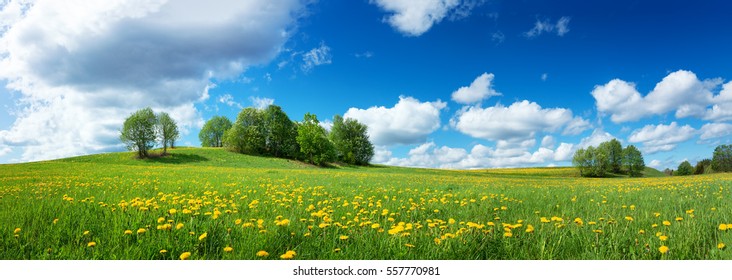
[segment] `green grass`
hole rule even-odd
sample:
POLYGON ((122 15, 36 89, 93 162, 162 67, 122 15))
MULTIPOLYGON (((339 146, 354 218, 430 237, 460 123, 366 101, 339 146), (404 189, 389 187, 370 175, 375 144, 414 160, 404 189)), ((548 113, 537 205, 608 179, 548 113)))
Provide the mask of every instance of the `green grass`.
MULTIPOLYGON (((318 168, 295 161, 247 156, 216 149, 180 148, 170 151, 172 156, 137 161, 132 153, 112 153, 33 163, 0 165, 0 259, 178 259, 183 252, 191 252, 191 259, 277 259, 288 250, 297 251, 296 259, 732 259, 729 249, 717 249, 719 243, 732 244, 732 230, 719 230, 720 224, 732 224, 732 174, 718 174, 678 177, 622 178, 579 178, 574 168, 485 169, 461 171, 377 166, 318 168), (269 257, 256 257, 259 250, 268 251, 269 257), (665 255, 658 250, 661 245, 671 249, 665 255), (669 238, 662 242, 656 233, 669 238), (286 219, 288 225, 276 225, 286 219)), ((646 176, 660 176, 657 171, 646 169, 646 176)))

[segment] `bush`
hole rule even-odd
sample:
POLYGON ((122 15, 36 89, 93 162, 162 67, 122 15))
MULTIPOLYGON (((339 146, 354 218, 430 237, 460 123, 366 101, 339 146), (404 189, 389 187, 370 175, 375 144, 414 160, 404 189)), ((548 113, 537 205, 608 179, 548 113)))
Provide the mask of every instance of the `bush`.
POLYGON ((677 176, 684 176, 691 175, 693 172, 693 168, 689 162, 687 161, 683 161, 678 167, 676 173, 677 176))

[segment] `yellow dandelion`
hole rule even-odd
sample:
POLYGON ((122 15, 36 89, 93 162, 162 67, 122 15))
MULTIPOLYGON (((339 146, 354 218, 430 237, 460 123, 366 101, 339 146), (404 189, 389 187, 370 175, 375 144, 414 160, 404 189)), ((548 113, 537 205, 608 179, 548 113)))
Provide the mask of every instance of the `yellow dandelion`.
POLYGON ((441 239, 439 238, 434 238, 434 240, 433 240, 436 245, 442 244, 441 243, 441 239))
POLYGON ((168 251, 165 249, 163 249, 158 252, 161 254, 166 254, 168 251))
POLYGON ((720 242, 717 246, 717 247, 719 250, 723 250, 726 246, 724 243, 720 242))
POLYGON ((652 228, 656 228, 658 225, 654 223, 654 224, 651 225, 652 228))
POLYGON ((374 229, 378 229, 380 226, 380 224, 376 223, 375 223, 371 225, 371 228, 374 229))
POLYGON ((603 231, 599 229, 595 229, 594 231, 593 229, 593 232, 599 234, 603 233, 603 231))
POLYGON ((681 217, 676 217, 675 220, 677 221, 681 221, 684 219, 681 217))
POLYGON ((184 224, 182 223, 178 223, 176 226, 176 230, 179 230, 183 228, 184 226, 184 224))
POLYGON ((639 234, 645 234, 645 230, 641 229, 640 231, 639 229, 639 234))
POLYGON ((19 234, 21 232, 21 228, 17 228, 12 232, 15 234, 19 234))
POLYGON ((94 247, 98 244, 96 242, 92 241, 90 242, 88 242, 87 247, 94 247))
POLYGON ((633 221, 634 220, 633 217, 629 216, 627 216, 626 215, 625 220, 629 221, 633 221))
POLYGON ((88 231, 84 231, 83 234, 83 235, 87 236, 85 235, 89 235, 90 231, 86 230, 88 231))
POLYGON ((720 224, 718 228, 721 231, 726 231, 728 228, 727 224, 720 224))
POLYGON ((349 236, 343 235, 342 235, 338 238, 341 240, 345 240, 349 239, 349 236))
POLYGON ((405 246, 410 248, 414 248, 415 246, 415 245, 408 243, 406 243, 405 246))
POLYGON ((576 224, 581 226, 582 224, 583 226, 583 221, 582 219, 578 217, 579 218, 575 218, 574 220, 574 224, 575 222, 576 224))
POLYGON ((531 225, 527 225, 525 232, 530 233, 534 232, 534 227, 531 225))
POLYGON ((506 237, 512 237, 512 233, 510 232, 504 232, 503 236, 506 237))
POLYGON ((147 230, 144 228, 140 228, 137 230, 137 234, 144 234, 147 230))
POLYGON ((166 219, 164 217, 160 217, 157 219, 157 223, 161 223, 165 222, 166 219))
POLYGON ((659 240, 662 241, 667 241, 668 239, 668 237, 664 235, 660 235, 662 236, 659 236, 659 240))
POLYGON ((124 233, 124 235, 131 235, 133 232, 130 230, 125 230, 124 233))
POLYGON ((341 251, 341 249, 340 248, 336 248, 332 251, 335 253, 337 253, 341 251))
POLYGON ((179 260, 187 260, 191 257, 191 253, 189 252, 185 252, 181 254, 179 258, 181 259, 179 260))
POLYGON ((669 221, 665 220, 661 223, 665 226, 670 226, 671 224, 671 222, 669 221))
POLYGON ((228 246, 223 249, 225 253, 226 252, 232 252, 233 250, 233 248, 229 246, 228 246))
POLYGON ((661 245, 658 249, 661 254, 665 254, 669 251, 669 247, 668 247, 664 245, 662 247, 661 245))
POLYGON ((551 221, 545 217, 541 217, 540 220, 541 223, 548 223, 551 221))
POLYGON ((207 237, 207 232, 205 232, 199 236, 198 239, 200 241, 201 241, 207 237))
POLYGON ((173 215, 178 211, 174 208, 170 209, 169 208, 168 213, 171 215, 173 215))
POLYGON ((269 253, 263 250, 261 250, 256 253, 257 258, 258 257, 265 257, 269 256, 269 253))
POLYGON ((52 221, 53 224, 57 224, 57 223, 59 220, 60 219, 56 218, 52 221))
POLYGON ((291 251, 288 251, 284 254, 279 257, 282 259, 291 259, 295 257, 297 252, 289 250, 291 251))

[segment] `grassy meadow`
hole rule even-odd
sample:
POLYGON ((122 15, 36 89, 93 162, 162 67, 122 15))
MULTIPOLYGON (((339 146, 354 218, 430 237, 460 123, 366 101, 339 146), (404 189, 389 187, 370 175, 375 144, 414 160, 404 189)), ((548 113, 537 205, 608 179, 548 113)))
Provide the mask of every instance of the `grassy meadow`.
POLYGON ((648 169, 649 178, 580 178, 573 168, 538 168, 456 171, 375 166, 319 168, 289 160, 246 156, 208 148, 179 148, 171 151, 172 156, 145 160, 135 160, 132 153, 112 153, 33 163, 0 165, 0 259, 384 259, 704 259, 731 259, 732 233, 732 173, 681 177, 666 177, 654 170, 648 169))

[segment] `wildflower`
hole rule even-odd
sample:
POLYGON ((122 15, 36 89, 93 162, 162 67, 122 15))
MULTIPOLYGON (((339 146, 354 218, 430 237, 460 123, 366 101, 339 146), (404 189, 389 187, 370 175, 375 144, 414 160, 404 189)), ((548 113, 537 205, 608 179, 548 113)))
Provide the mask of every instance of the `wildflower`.
POLYGON ((548 223, 551 221, 545 217, 541 217, 540 219, 541 223, 548 223))
POLYGON ((409 243, 406 243, 405 246, 410 248, 414 248, 416 246, 409 243))
POLYGON ((57 224, 57 223, 59 219, 57 218, 55 218, 52 222, 53 224, 57 224))
POLYGON ((145 228, 141 228, 137 230, 137 232, 138 236, 139 234, 143 234, 147 231, 146 230, 145 228))
POLYGON ((652 228, 656 228, 658 225, 654 223, 654 224, 651 225, 652 228))
POLYGON ((168 213, 171 215, 173 215, 178 211, 174 208, 170 209, 169 208, 168 213))
POLYGON ((645 234, 645 232, 642 228, 640 231, 639 229, 639 234, 645 234))
POLYGON ((336 248, 332 251, 335 253, 337 253, 341 251, 341 249, 340 248, 336 248))
POLYGON ((534 227, 532 225, 528 225, 525 231, 525 232, 530 233, 534 232, 534 227))
POLYGON ((627 216, 626 215, 625 220, 629 221, 633 221, 634 220, 633 217, 629 216, 627 216))
POLYGON ((223 249, 225 253, 226 252, 232 252, 233 250, 233 248, 229 246, 228 246, 223 249))
POLYGON ((441 239, 437 238, 433 238, 435 239, 433 240, 436 245, 437 245, 441 244, 441 239))
POLYGON ((181 254, 179 258, 181 259, 179 260, 187 260, 191 257, 191 253, 189 252, 185 252, 181 254))
POLYGON ((719 250, 723 250, 726 246, 725 244, 720 242, 717 246, 717 247, 719 250))
POLYGON ((132 233, 132 231, 130 230, 125 230, 124 233, 126 235, 131 235, 132 233))
POLYGON ((163 249, 158 252, 161 254, 166 254, 168 251, 165 249, 163 249))
POLYGON ((665 220, 661 223, 665 226, 670 226, 671 224, 671 222, 669 221, 665 220))
POLYGON ((86 230, 88 231, 84 231, 83 234, 83 235, 87 236, 85 235, 89 235, 90 231, 86 230))
POLYGON ((200 241, 201 241, 207 237, 207 232, 205 232, 199 236, 198 239, 200 241))
POLYGON ((176 230, 179 230, 184 227, 184 224, 182 223, 178 223, 176 226, 176 230))
POLYGON ((578 217, 579 218, 575 218, 574 220, 574 224, 575 223, 580 226, 584 224, 583 223, 582 219, 578 217))
POLYGON ((512 232, 505 232, 503 236, 506 237, 512 237, 512 232))
POLYGON ((655 217, 659 217, 661 214, 662 213, 656 212, 654 214, 655 217))
POLYGON ((19 234, 21 232, 21 228, 17 228, 13 231, 14 233, 15 234, 19 234))
POLYGON ((684 219, 681 217, 676 217, 675 220, 677 221, 681 221, 684 219))
POLYGON ((666 254, 669 250, 669 248, 667 246, 663 245, 664 246, 660 246, 658 250, 660 250, 658 251, 662 253, 660 254, 666 254))
POLYGON ((275 222, 277 226, 286 226, 290 224, 290 220, 288 219, 282 219, 284 220, 277 221, 275 222))
POLYGON ((659 236, 659 240, 662 241, 667 241, 668 239, 668 237, 664 235, 660 235, 662 236, 659 236))
POLYGON ((378 229, 380 226, 380 224, 376 223, 375 223, 371 225, 371 228, 374 229, 378 229))
POLYGON ((296 252, 291 250, 289 251, 288 251, 284 254, 279 257, 282 259, 291 259, 295 257, 296 256, 296 252))
POLYGON ((157 223, 161 223, 165 222, 166 219, 164 217, 160 217, 157 219, 157 223))
POLYGON ((594 231, 593 229, 593 232, 599 234, 603 233, 603 231, 599 229, 595 229, 594 231))
POLYGON ((90 242, 88 242, 87 247, 94 247, 98 244, 96 242, 92 241, 90 242))
POLYGON ((349 237, 350 236, 342 235, 338 238, 341 240, 347 240, 349 237))
POLYGON ((265 251, 261 250, 257 252, 256 255, 256 256, 261 257, 265 257, 269 256, 269 253, 265 251))
POLYGON ((727 224, 720 224, 718 229, 721 231, 726 231, 728 228, 727 224))

